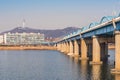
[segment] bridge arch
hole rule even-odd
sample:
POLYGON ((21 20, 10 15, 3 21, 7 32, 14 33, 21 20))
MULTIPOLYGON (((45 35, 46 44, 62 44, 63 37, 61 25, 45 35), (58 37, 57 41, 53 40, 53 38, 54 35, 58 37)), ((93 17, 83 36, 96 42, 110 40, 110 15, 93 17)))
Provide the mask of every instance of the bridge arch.
POLYGON ((119 18, 120 16, 120 12, 118 16, 119 18))
POLYGON ((93 23, 92 22, 89 26, 89 28, 91 28, 99 24, 96 22, 93 23))
POLYGON ((116 17, 114 16, 105 16, 101 19, 100 23, 103 23, 111 20, 116 17))
POLYGON ((81 29, 77 30, 77 33, 80 33, 81 31, 81 29))
POLYGON ((85 30, 89 29, 89 26, 84 26, 86 27, 82 27, 81 30, 81 31, 85 31, 85 30))

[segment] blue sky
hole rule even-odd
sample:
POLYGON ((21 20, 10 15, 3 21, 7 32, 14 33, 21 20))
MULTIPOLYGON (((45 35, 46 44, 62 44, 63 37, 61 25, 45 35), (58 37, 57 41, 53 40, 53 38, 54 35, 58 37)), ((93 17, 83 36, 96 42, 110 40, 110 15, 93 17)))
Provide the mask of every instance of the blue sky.
POLYGON ((55 29, 59 28, 59 29, 71 26, 81 27, 89 25, 92 22, 99 22, 102 17, 105 16, 112 15, 113 11, 115 11, 117 16, 120 11, 120 0, 0 0, 0 32, 14 28, 18 26, 22 26, 22 22, 24 18, 26 21, 26 25, 24 26, 39 29, 55 29))

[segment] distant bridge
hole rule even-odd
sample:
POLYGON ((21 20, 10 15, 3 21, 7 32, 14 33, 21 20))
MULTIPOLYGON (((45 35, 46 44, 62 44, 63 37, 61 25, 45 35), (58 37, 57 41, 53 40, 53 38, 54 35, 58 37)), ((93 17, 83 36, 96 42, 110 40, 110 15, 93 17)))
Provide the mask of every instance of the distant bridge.
POLYGON ((89 26, 83 27, 79 30, 76 32, 74 32, 70 34, 65 36, 58 41, 57 40, 56 46, 57 44, 57 49, 62 52, 68 55, 76 57, 80 57, 81 60, 85 60, 90 59, 91 56, 92 60, 90 63, 91 64, 95 64, 93 65, 98 64, 96 65, 101 64, 102 64, 103 60, 107 59, 108 55, 108 43, 113 43, 114 41, 115 45, 115 69, 113 69, 112 68, 111 73, 120 73, 120 14, 117 16, 105 16, 101 19, 99 23, 95 22, 90 24, 89 26))

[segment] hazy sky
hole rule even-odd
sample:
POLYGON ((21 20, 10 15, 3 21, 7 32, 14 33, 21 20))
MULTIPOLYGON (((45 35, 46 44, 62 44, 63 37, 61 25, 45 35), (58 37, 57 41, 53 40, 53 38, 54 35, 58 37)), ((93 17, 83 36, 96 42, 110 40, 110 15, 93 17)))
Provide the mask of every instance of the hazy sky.
POLYGON ((115 11, 117 16, 120 11, 120 0, 0 0, 0 32, 14 28, 20 26, 22 26, 22 22, 24 18, 26 22, 26 25, 24 26, 28 27, 40 29, 51 29, 64 28, 69 26, 73 26, 80 27, 87 26, 92 22, 99 22, 102 17, 104 16, 113 15, 112 12, 115 11))

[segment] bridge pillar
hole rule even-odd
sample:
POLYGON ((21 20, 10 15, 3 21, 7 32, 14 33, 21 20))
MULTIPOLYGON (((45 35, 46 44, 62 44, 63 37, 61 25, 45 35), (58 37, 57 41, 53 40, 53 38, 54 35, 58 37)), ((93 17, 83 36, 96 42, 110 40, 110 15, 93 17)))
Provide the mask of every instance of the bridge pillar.
POLYGON ((65 41, 63 44, 63 52, 66 53, 66 46, 67 48, 65 41))
POLYGON ((60 43, 60 52, 62 52, 62 43, 60 43))
POLYGON ((70 49, 69 48, 69 42, 66 42, 66 53, 68 54, 70 49))
POLYGON ((56 46, 58 46, 58 50, 61 51, 61 44, 60 43, 56 46))
POLYGON ((60 48, 60 44, 57 44, 57 49, 59 52, 60 48))
POLYGON ((64 41, 63 45, 62 49, 63 47, 63 53, 64 53, 66 48, 65 47, 65 43, 64 41))
POLYGON ((57 50, 61 51, 61 43, 59 43, 59 49, 57 50))
POLYGON ((115 31, 115 69, 113 69, 112 68, 111 73, 117 74, 120 74, 120 31, 115 31))
POLYGON ((69 47, 70 51, 68 54, 69 55, 73 55, 73 44, 71 40, 70 43, 70 49, 69 47))
POLYGON ((61 46, 61 52, 64 52, 64 43, 62 43, 61 46))
POLYGON ((77 40, 74 40, 74 56, 78 57, 79 55, 79 46, 77 40))
POLYGON ((81 42, 81 55, 80 59, 83 60, 89 59, 87 57, 87 45, 84 39, 82 37, 81 42))
POLYGON ((69 45, 68 47, 68 42, 65 42, 64 47, 65 51, 63 52, 66 54, 68 54, 68 49, 69 45))
POLYGON ((60 53, 62 50, 62 43, 60 43, 60 53))
POLYGON ((92 41, 93 45, 92 56, 92 62, 91 60, 90 64, 102 64, 102 62, 100 60, 100 44, 98 38, 95 36, 93 36, 93 43, 92 41))

